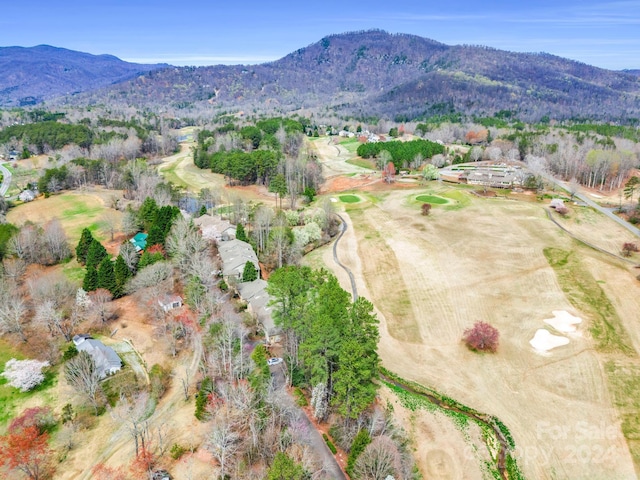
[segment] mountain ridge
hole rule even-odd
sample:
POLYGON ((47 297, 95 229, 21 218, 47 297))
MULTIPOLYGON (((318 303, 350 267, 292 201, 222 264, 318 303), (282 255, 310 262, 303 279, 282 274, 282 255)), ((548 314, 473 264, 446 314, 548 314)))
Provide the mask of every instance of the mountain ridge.
POLYGON ((0 48, 0 71, 5 72, 0 78, 0 106, 8 107, 30 105, 62 96, 95 89, 127 80, 139 74, 158 68, 166 68, 168 65, 149 65, 126 62, 110 54, 95 55, 54 46, 42 44, 32 47, 10 46, 0 48))
POLYGON ((632 72, 615 72, 545 53, 516 53, 483 46, 449 45, 412 34, 391 34, 379 29, 328 35, 316 42, 296 50, 277 60, 257 65, 229 65, 153 68, 139 75, 56 101, 66 104, 119 103, 141 107, 162 107, 180 114, 183 109, 198 106, 202 108, 276 110, 282 112, 331 110, 342 115, 375 116, 408 120, 439 114, 458 112, 470 115, 491 115, 502 110, 514 111, 524 120, 537 120, 543 117, 559 118, 586 117, 603 120, 640 118, 640 77, 632 72))

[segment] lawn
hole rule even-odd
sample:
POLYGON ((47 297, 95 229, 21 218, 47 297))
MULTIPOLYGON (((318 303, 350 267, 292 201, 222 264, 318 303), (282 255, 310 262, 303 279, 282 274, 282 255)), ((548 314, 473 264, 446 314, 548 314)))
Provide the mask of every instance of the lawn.
POLYGON ((367 159, 356 158, 354 159, 346 160, 346 163, 363 168, 374 170, 376 170, 376 166, 374 162, 374 161, 367 159))
POLYGON ((104 200, 97 194, 72 192, 68 192, 46 198, 40 197, 31 202, 20 205, 10 210, 7 216, 8 221, 16 225, 22 225, 27 219, 35 223, 43 224, 55 217, 59 220, 68 237, 70 245, 74 245, 79 239, 83 228, 89 228, 98 240, 103 241, 107 239, 107 235, 103 235, 99 230, 100 217, 108 210, 119 216, 121 213, 110 209, 106 206, 104 200))

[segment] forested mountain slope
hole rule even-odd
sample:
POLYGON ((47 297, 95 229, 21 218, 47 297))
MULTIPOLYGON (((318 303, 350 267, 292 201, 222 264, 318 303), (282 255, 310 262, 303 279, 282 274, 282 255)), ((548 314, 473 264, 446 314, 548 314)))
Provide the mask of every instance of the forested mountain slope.
POLYGON ((35 104, 43 100, 84 91, 93 90, 108 85, 130 79, 138 74, 167 66, 165 65, 145 65, 125 62, 111 55, 95 55, 44 45, 40 45, 33 47, 0 47, 0 106, 14 106, 35 104))

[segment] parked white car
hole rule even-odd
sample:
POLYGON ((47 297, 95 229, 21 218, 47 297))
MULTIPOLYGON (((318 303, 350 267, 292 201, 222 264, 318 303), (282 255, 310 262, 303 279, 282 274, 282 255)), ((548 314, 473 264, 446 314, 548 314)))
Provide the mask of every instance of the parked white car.
POLYGON ((283 359, 281 358, 272 357, 274 358, 268 358, 267 363, 270 367, 271 366, 277 365, 283 362, 283 359))

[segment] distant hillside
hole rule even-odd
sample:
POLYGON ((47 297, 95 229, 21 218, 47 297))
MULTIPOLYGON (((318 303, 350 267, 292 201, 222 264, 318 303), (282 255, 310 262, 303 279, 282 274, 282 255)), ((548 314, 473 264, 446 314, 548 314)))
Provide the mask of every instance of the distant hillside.
POLYGON ((524 120, 537 120, 544 116, 554 118, 587 117, 594 119, 613 119, 640 117, 640 78, 629 73, 609 71, 547 54, 516 53, 475 46, 451 46, 413 35, 393 34, 376 30, 328 36, 277 61, 255 66, 225 66, 173 68, 156 71, 121 85, 115 85, 83 101, 112 101, 142 106, 154 102, 176 108, 207 102, 230 108, 275 108, 286 111, 329 107, 338 112, 366 116, 375 115, 404 119, 456 112, 479 115, 490 115, 501 110, 513 110, 524 120))
POLYGON ((15 106, 35 104, 44 100, 99 88, 133 78, 139 74, 168 66, 166 65, 146 65, 129 63, 110 55, 95 55, 44 45, 33 47, 0 47, 0 106, 15 106))
POLYGON ((596 120, 640 118, 640 78, 630 73, 609 71, 547 54, 516 53, 476 46, 450 46, 414 35, 394 34, 374 30, 328 36, 277 61, 251 66, 174 67, 153 71, 129 81, 66 99, 65 103, 118 103, 143 107, 161 106, 166 112, 172 108, 177 116, 190 107, 207 108, 212 105, 230 109, 294 111, 303 109, 335 111, 345 115, 378 116, 406 120, 456 112, 472 115, 490 115, 502 110, 513 110, 522 120, 537 120, 545 116, 553 118, 587 117, 596 120))

